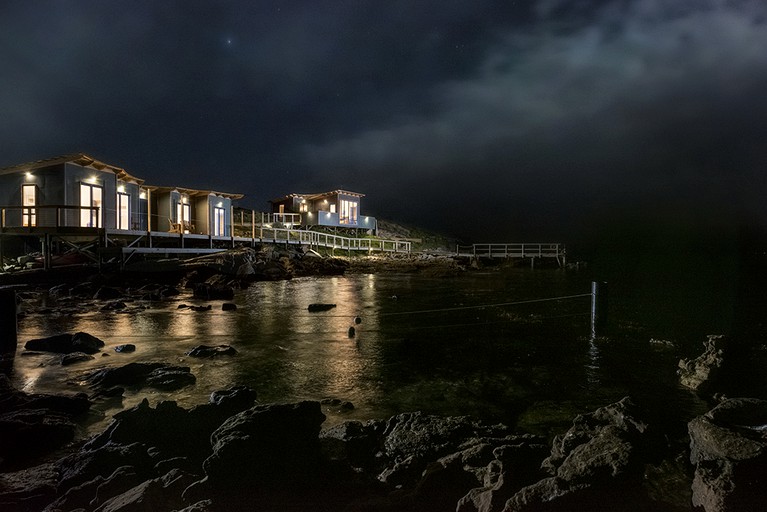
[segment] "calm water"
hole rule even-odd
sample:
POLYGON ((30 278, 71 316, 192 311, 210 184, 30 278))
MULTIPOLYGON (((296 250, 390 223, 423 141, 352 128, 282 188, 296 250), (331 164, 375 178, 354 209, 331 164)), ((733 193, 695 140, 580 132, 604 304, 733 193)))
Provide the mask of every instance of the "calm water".
POLYGON ((732 295, 718 282, 677 279, 673 276, 617 279, 610 282, 609 331, 595 340, 589 337, 590 297, 512 305, 497 304, 589 293, 593 272, 513 268, 466 274, 453 278, 435 278, 412 274, 353 275, 256 283, 236 294, 237 311, 221 312, 220 301, 202 302, 183 295, 135 314, 97 313, 69 316, 30 314, 19 321, 20 348, 29 339, 65 332, 86 331, 106 341, 105 355, 88 362, 61 368, 50 356, 17 356, 13 380, 27 392, 89 391, 82 382, 83 373, 107 365, 121 365, 131 361, 160 361, 189 366, 197 377, 197 385, 167 394, 147 389, 127 393, 124 401, 100 403, 96 409, 108 415, 147 396, 152 403, 171 398, 186 406, 204 403, 211 391, 242 383, 255 389, 262 402, 333 398, 354 403, 354 411, 342 412, 333 406, 324 406, 329 424, 346 419, 382 418, 400 412, 416 410, 442 414, 467 414, 514 424, 537 433, 549 434, 569 425, 574 414, 588 411, 629 394, 678 416, 694 415, 706 407, 676 384, 675 369, 679 357, 696 355, 706 334, 728 330, 732 322, 732 295), (185 356, 185 352, 199 344, 230 344, 240 354, 206 361, 185 356), (315 302, 336 303, 337 307, 327 312, 309 313, 306 306, 315 302), (213 304, 212 311, 198 312, 177 308, 178 304, 213 304), (116 354, 111 347, 130 342, 138 346, 134 354, 116 354), (362 319, 352 340, 347 334, 356 316, 362 319), (651 338, 674 342, 673 348, 651 343, 651 338))

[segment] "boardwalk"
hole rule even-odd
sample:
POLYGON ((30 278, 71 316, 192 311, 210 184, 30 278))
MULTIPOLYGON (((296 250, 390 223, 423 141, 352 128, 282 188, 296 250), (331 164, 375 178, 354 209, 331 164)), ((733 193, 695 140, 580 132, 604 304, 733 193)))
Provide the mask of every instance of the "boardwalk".
POLYGON ((486 243, 484 244, 475 244, 468 246, 457 246, 456 253, 459 257, 474 258, 500 258, 507 259, 514 258, 523 259, 528 258, 533 259, 537 258, 544 259, 555 259, 560 266, 566 265, 566 256, 564 244, 554 243, 486 243))

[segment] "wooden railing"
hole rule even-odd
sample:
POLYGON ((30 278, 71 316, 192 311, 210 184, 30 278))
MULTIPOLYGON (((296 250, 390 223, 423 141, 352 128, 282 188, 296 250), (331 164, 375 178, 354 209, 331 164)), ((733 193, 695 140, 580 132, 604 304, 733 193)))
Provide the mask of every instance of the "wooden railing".
POLYGON ((468 246, 457 246, 456 254, 460 256, 465 256, 485 258, 558 258, 564 255, 564 245, 557 243, 489 243, 485 244, 475 244, 468 246))
POLYGON ((103 227, 103 220, 100 216, 100 207, 61 205, 41 205, 39 206, 6 206, 0 207, 0 229, 15 228, 50 228, 73 227, 103 227), (88 218, 97 221, 102 226, 81 226, 82 211, 89 211, 88 218))
POLYGON ((282 242, 337 249, 351 251, 411 252, 412 245, 410 241, 389 240, 374 238, 354 238, 308 230, 302 230, 279 228, 271 228, 259 227, 256 234, 256 238, 263 242, 278 243, 282 242))

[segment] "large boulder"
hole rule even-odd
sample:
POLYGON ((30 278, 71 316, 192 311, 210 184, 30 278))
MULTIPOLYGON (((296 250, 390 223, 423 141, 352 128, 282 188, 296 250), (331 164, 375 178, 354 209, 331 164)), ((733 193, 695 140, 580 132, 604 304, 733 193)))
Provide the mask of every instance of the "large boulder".
POLYGON ((645 464, 658 458, 660 451, 659 439, 643 417, 645 413, 627 397, 620 401, 601 408, 592 413, 576 416, 572 427, 563 435, 555 436, 550 455, 541 465, 551 476, 519 490, 506 504, 504 510, 510 512, 549 510, 579 510, 583 509, 640 510, 646 506, 647 500, 640 487, 645 464))
POLYGON ((106 368, 95 371, 88 375, 86 379, 91 385, 104 389, 116 386, 131 386, 140 387, 147 386, 165 390, 175 390, 195 383, 196 379, 188 367, 175 366, 162 363, 147 363, 133 362, 120 367, 106 368))
POLYGON ((52 336, 45 338, 29 340, 25 345, 25 350, 36 351, 52 352, 66 354, 76 352, 81 352, 87 354, 93 354, 98 352, 106 344, 101 340, 85 332, 78 332, 74 334, 66 333, 52 336))
POLYGON ((725 361, 725 353, 728 343, 728 339, 722 335, 710 335, 704 343, 704 352, 696 358, 692 359, 683 359, 679 361, 679 366, 678 373, 680 377, 680 383, 684 386, 696 391, 707 393, 711 391, 716 384, 722 372, 725 361))
POLYGON ((253 509, 259 509, 259 503, 267 509, 274 504, 274 500, 290 509, 289 502, 302 499, 301 495, 321 484, 323 476, 321 471, 322 459, 319 440, 320 427, 325 417, 318 402, 306 401, 300 403, 259 405, 228 418, 211 436, 213 454, 204 462, 203 467, 207 476, 205 483, 218 507, 237 509, 249 504, 253 509))
POLYGON ((764 483, 767 473, 767 401, 749 398, 727 399, 705 414, 692 420, 688 425, 690 440, 690 460, 695 467, 695 474, 692 487, 693 495, 693 506, 700 507, 706 512, 726 512, 762 510, 767 502, 767 488, 764 483))

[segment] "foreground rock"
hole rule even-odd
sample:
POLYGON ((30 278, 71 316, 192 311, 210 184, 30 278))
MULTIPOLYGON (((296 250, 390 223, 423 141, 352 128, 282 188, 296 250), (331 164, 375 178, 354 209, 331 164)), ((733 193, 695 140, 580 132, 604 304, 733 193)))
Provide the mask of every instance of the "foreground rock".
POLYGON ((556 436, 553 442, 550 455, 542 465, 548 476, 533 484, 519 490, 507 501, 503 510, 507 512, 537 511, 608 510, 652 510, 641 486, 645 463, 657 460, 661 450, 659 440, 643 417, 644 413, 627 397, 618 402, 601 408, 590 414, 578 415, 573 422, 573 426, 564 435, 556 436))
POLYGON ((53 451, 74 439, 77 429, 73 419, 83 414, 90 408, 91 403, 84 394, 69 396, 59 396, 40 394, 29 394, 13 389, 6 375, 0 374, 0 467, 53 451))
POLYGON ((690 460, 695 466, 695 474, 692 487, 693 495, 693 505, 709 512, 728 512, 762 510, 767 502, 767 489, 765 483, 767 476, 767 400, 739 398, 726 400, 704 415, 694 419, 688 425, 690 437, 690 460))

